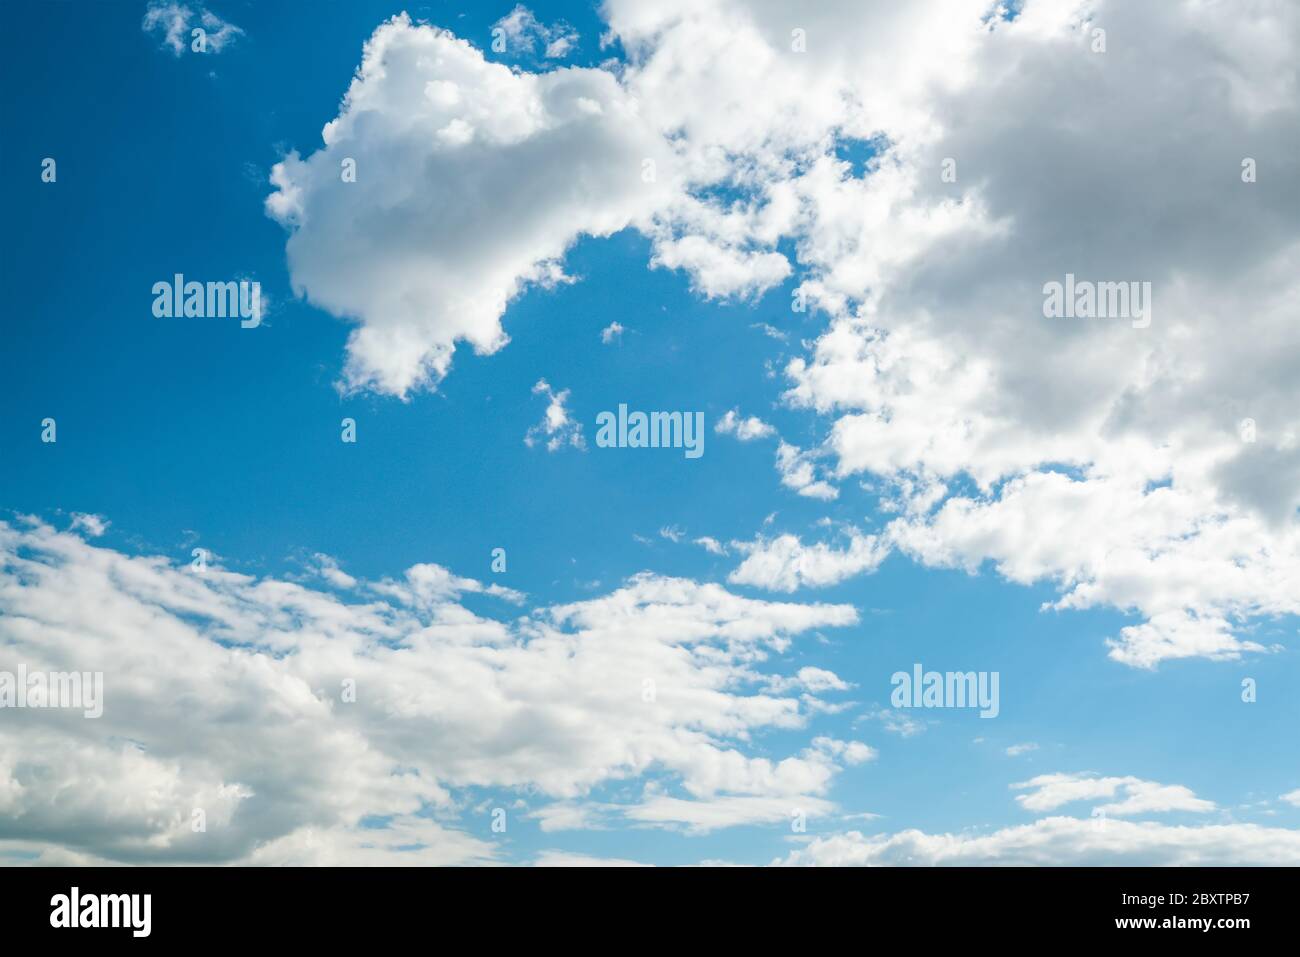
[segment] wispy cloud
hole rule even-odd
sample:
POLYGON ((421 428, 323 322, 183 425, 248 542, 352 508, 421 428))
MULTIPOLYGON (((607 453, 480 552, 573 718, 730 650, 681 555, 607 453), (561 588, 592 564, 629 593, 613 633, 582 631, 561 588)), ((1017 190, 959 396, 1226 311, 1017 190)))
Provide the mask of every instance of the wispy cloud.
POLYGON ((192 5, 171 0, 152 0, 146 10, 142 23, 142 29, 161 38, 161 46, 180 58, 186 51, 218 54, 244 34, 244 30, 228 22, 196 2, 192 5))
POLYGON ((538 20, 532 11, 520 3, 508 14, 493 24, 493 39, 502 41, 506 50, 513 53, 541 51, 541 56, 546 59, 562 59, 575 49, 580 39, 579 33, 562 20, 548 25, 538 20))
POLYGON ((569 398, 570 390, 554 391, 546 380, 542 378, 532 388, 533 395, 546 395, 548 402, 542 421, 529 429, 525 436, 525 442, 530 448, 543 440, 548 452, 554 452, 567 445, 584 451, 586 447, 581 423, 571 418, 565 404, 569 398))

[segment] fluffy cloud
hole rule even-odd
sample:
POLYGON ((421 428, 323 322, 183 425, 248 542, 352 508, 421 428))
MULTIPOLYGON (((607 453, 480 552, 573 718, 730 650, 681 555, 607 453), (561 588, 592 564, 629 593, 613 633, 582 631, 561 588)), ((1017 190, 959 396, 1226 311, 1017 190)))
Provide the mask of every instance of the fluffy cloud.
POLYGON ((772 426, 753 416, 746 418, 741 417, 736 409, 731 409, 715 424, 715 431, 721 434, 732 434, 740 441, 745 442, 768 437, 775 434, 775 430, 772 426))
POLYGON ((887 557, 889 550, 877 537, 850 530, 847 548, 839 549, 822 542, 805 546, 797 536, 786 534, 770 539, 760 537, 751 542, 733 542, 732 546, 747 556, 728 576, 728 582, 787 592, 792 592, 802 587, 826 587, 875 568, 887 557))
POLYGON ((720 762, 714 771, 723 777, 707 795, 687 800, 663 793, 649 786, 641 802, 624 810, 628 819, 637 822, 681 826, 690 833, 701 834, 725 827, 787 822, 800 815, 806 818, 828 816, 836 810, 835 804, 822 796, 843 764, 858 765, 876 758, 875 750, 861 742, 840 740, 820 736, 797 757, 775 762, 752 762, 743 772, 743 779, 735 780, 732 776, 742 769, 734 761, 720 762))
POLYGON ((843 605, 775 603, 742 598, 718 586, 642 574, 601 599, 536 609, 527 616, 485 617, 461 603, 523 599, 427 563, 398 578, 365 583, 340 573, 335 562, 318 563, 331 590, 209 566, 205 572, 157 556, 124 554, 32 520, 0 526, 0 644, 7 660, 35 671, 103 671, 104 711, 98 720, 65 710, 14 709, 0 727, 0 850, 41 853, 40 861, 328 863, 341 861, 463 863, 495 858, 499 848, 466 835, 459 821, 473 812, 469 789, 527 793, 537 803, 583 801, 594 787, 650 773, 662 788, 609 812, 641 821, 701 828, 773 818, 759 807, 830 809, 825 795, 839 767, 871 756, 865 745, 817 737, 802 751, 777 759, 745 755, 742 745, 760 730, 805 728, 818 703, 808 686, 834 688, 812 675, 797 698, 772 690, 780 659, 800 632, 855 624, 855 610, 843 605), (196 807, 206 813, 206 833, 190 828, 196 807))
POLYGON ((1015 789, 1030 791, 1015 798, 1025 810, 1036 811, 1053 810, 1077 801, 1095 800, 1123 795, 1122 800, 1097 805, 1093 810, 1116 816, 1176 811, 1205 812, 1216 810, 1213 802, 1198 798, 1188 788, 1178 785, 1164 785, 1131 777, 1100 777, 1084 774, 1058 773, 1038 776, 1028 781, 1013 785, 1015 789))
POLYGON ((928 564, 974 570, 987 559, 1008 579, 1026 584, 1045 578, 1059 581, 1064 595, 1049 606, 1060 609, 1085 608, 1101 603, 1142 611, 1148 620, 1125 628, 1110 643, 1112 657, 1127 664, 1149 668, 1165 659, 1194 656, 1223 659, 1266 650, 1261 644, 1234 632, 1233 622, 1252 614, 1282 615, 1296 611, 1300 566, 1290 560, 1300 538, 1298 528, 1270 532, 1251 516, 1222 509, 1203 491, 1198 495, 1168 487, 1145 490, 1138 481, 1078 480, 1058 472, 1036 472, 1004 483, 998 495, 980 499, 955 495, 928 517, 891 523, 890 542, 928 564))
POLYGON ((783 485, 794 490, 801 496, 822 500, 832 500, 838 497, 838 489, 819 477, 816 462, 820 454, 816 451, 808 452, 781 440, 778 446, 776 458, 776 466, 783 485))
POLYGON ((637 118, 637 105, 611 73, 602 70, 562 68, 542 73, 514 72, 448 32, 412 22, 403 14, 380 26, 368 43, 338 115, 323 130, 324 147, 304 158, 292 152, 273 168, 267 211, 290 230, 287 252, 294 289, 319 307, 359 323, 349 340, 343 387, 400 395, 435 385, 449 370, 457 341, 486 355, 509 341, 500 321, 508 303, 530 285, 546 286, 567 280, 559 261, 580 235, 608 236, 652 212, 669 179, 666 148, 637 118), (643 160, 661 160, 659 180, 643 179, 643 160), (346 160, 355 161, 355 182, 345 182, 341 170, 346 160))
POLYGON ((795 677, 806 688, 813 693, 830 690, 847 690, 850 686, 832 672, 824 669, 809 666, 800 669, 795 677))
POLYGON ((1177 657, 1231 658, 1262 648, 1243 634, 1250 618, 1300 612, 1300 535, 1295 518, 1296 378, 1300 338, 1287 305, 1300 290, 1300 201, 1294 52, 1300 47, 1300 16, 1286 3, 1262 3, 1245 17, 1216 4, 1132 5, 1031 0, 1016 19, 967 33, 948 88, 926 100, 931 124, 880 128, 891 143, 865 178, 828 164, 804 177, 814 214, 801 253, 807 295, 834 317, 808 358, 790 363, 788 402, 833 417, 825 444, 840 478, 864 472, 891 480, 972 478, 977 489, 900 520, 892 535, 910 555, 926 563, 974 568, 989 558, 1014 582, 1054 581, 1062 588, 1061 608, 1110 604, 1143 617, 1111 641, 1112 658, 1142 668, 1177 657), (1042 315, 1042 285, 1070 273, 1099 280, 1149 280, 1156 304, 1150 328, 1100 320, 1048 320, 1042 315), (1241 181, 1243 157, 1253 157, 1278 176, 1268 185, 1241 181), (1243 443, 1237 426, 1245 418, 1270 422, 1269 433, 1243 443), (1089 40, 1097 27, 1108 30, 1107 52, 1094 54, 1089 40), (1177 106, 1191 89, 1199 91, 1194 115, 1177 106), (945 158, 956 161, 956 183, 941 178, 945 158))
MULTIPOLYGON (((780 237, 792 237, 802 299, 831 320, 807 356, 790 361, 786 402, 828 417, 826 440, 818 449, 783 448, 777 464, 783 483, 809 496, 831 498, 836 489, 813 470, 825 461, 833 479, 867 474, 913 490, 890 537, 920 562, 976 567, 989 558, 1014 581, 1058 583, 1064 608, 1108 604, 1142 616, 1110 641, 1112 658, 1141 668, 1179 657, 1233 658, 1262 648, 1246 636, 1251 618, 1300 613, 1300 437, 1295 424, 1300 337, 1291 308, 1300 288, 1300 117, 1296 107, 1300 12, 1280 0, 1239 11, 1215 4, 1132 5, 1099 0, 1027 0, 1013 16, 974 0, 879 7, 830 2, 796 14, 777 4, 718 1, 707 5, 610 3, 610 21, 634 60, 625 80, 658 126, 683 132, 674 142, 688 187, 723 184, 723 200, 681 201, 671 220, 698 249, 776 251, 780 237), (1044 318, 1043 286, 1070 273, 1090 280, 1151 282, 1153 324, 1044 318), (947 497, 952 482, 971 479, 975 492, 947 497), (1247 159, 1269 176, 1242 181, 1247 159), (866 159, 844 160, 845 145, 866 159)), ((770 278, 757 268, 748 281, 763 287, 770 278)))
POLYGON ((84 513, 73 513, 70 527, 75 530, 83 531, 89 537, 95 538, 100 537, 104 534, 111 523, 97 515, 84 513))
POLYGON ((378 29, 321 151, 276 165, 268 210, 292 230, 288 251, 295 286, 316 304, 356 321, 343 384, 403 395, 445 376, 457 341, 489 353, 506 343, 501 313, 528 286, 566 281, 560 259, 575 238, 635 227, 651 238, 651 264, 684 270, 702 296, 752 297, 795 274, 800 302, 826 322, 818 338, 786 367, 785 403, 821 416, 825 436, 809 449, 781 442, 775 463, 781 483, 806 498, 834 500, 844 479, 870 477, 900 514, 886 536, 900 551, 928 565, 995 568, 1014 582, 1056 584, 1060 608, 1119 607, 1138 619, 1109 640, 1113 659, 1140 668, 1183 657, 1229 659, 1264 649, 1249 637, 1255 620, 1300 613, 1299 334, 1292 305, 1300 292, 1300 11, 1284 0, 1262 0, 1244 11, 1209 3, 1128 4, 1106 0, 1028 0, 1012 13, 981 0, 869 5, 840 0, 797 12, 774 2, 609 2, 602 9, 628 60, 615 68, 511 72, 451 35, 398 18, 378 29), (1151 324, 1044 317, 1044 285, 1069 274, 1088 281, 1152 283, 1151 324), (339 163, 356 158, 357 182, 340 183, 339 163))

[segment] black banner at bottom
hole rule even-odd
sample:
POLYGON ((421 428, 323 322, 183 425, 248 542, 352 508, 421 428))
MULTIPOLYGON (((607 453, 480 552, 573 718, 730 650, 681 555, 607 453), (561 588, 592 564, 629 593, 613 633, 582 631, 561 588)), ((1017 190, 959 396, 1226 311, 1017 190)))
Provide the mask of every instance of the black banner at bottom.
POLYGON ((717 869, 619 870, 601 875, 592 870, 285 868, 1 868, 0 913, 8 945, 26 941, 54 942, 75 934, 79 944, 275 943, 370 944, 394 934, 427 934, 433 925, 485 934, 493 944, 513 939, 601 942, 599 929, 614 921, 647 938, 690 929, 693 945, 712 937, 731 947, 750 938, 771 945, 787 934, 810 949, 809 930, 899 935, 928 944, 950 940, 993 942, 1037 935, 1074 940, 1131 938, 1149 943, 1201 939, 1216 946, 1292 937, 1296 871, 1283 868, 1185 868, 717 869))

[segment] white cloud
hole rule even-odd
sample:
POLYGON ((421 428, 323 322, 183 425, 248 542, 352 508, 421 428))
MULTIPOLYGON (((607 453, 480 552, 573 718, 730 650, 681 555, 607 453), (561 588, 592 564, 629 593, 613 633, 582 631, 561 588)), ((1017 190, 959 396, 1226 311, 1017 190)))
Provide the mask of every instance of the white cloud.
MULTIPOLYGON (((485 585, 476 580, 457 576, 444 567, 433 563, 419 563, 407 569, 401 582, 386 578, 379 582, 365 584, 368 590, 406 606, 420 610, 432 610, 444 603, 457 601, 465 594, 484 594, 521 604, 526 597, 523 593, 497 584, 485 585)), ((343 583, 349 576, 339 577, 332 568, 323 567, 322 572, 330 583, 343 587, 355 587, 343 583)))
POLYGON ((712 554, 720 556, 726 556, 728 552, 725 546, 716 539, 709 536, 702 536, 694 540, 694 544, 699 545, 712 554))
MULTIPOLYGON (((881 125, 893 144, 869 176, 855 180, 827 163, 803 177, 813 211, 802 257, 808 296, 835 316, 809 358, 791 362, 789 402, 835 417, 826 441, 838 478, 864 472, 888 478, 971 476, 979 492, 950 499, 934 517, 910 516, 896 531, 912 556, 926 563, 977 566, 989 557, 1014 582, 1055 581, 1065 594, 1059 607, 1116 606, 1145 618, 1112 641, 1111 657, 1142 668, 1177 657, 1233 658, 1261 647, 1243 636, 1246 618, 1300 612, 1300 536, 1295 519, 1297 443, 1288 412, 1300 397, 1292 369, 1300 355, 1300 337, 1284 303, 1294 301, 1300 257, 1299 120, 1294 69, 1271 72, 1300 48, 1300 15, 1285 3, 1263 3, 1246 17, 1209 4, 1150 6, 1037 0, 1014 21, 975 33, 947 33, 960 45, 947 89, 894 129, 881 125), (1041 285, 1068 272, 1101 279, 1152 281, 1156 304, 1152 327, 1043 319, 1041 285), (1091 53, 1079 24, 1089 16, 1128 39, 1102 56, 1091 53), (1240 181, 1242 156, 1262 157, 1285 178, 1262 191, 1240 181), (1155 76, 1204 93, 1201 108, 1170 123, 1172 87, 1155 76), (1270 420, 1270 436, 1245 444, 1236 435, 1239 419, 1270 420), (938 173, 945 158, 956 158, 958 181, 945 184, 938 173), (1141 140, 1143 150, 1112 148, 1141 140)), ((957 23, 974 15, 973 6, 951 9, 957 23)))
POLYGON ((1300 831, 1243 824, 1172 826, 1155 822, 1116 820, 1115 816, 1176 811, 1208 812, 1216 809, 1214 803, 1198 799, 1186 787, 1161 785, 1134 777, 1106 778, 1080 774, 1052 774, 1014 785, 1015 789, 1032 791, 1015 799, 1027 810, 1052 810, 1077 801, 1092 801, 1124 795, 1124 801, 1097 806, 1089 819, 1055 816, 986 833, 970 830, 959 833, 929 834, 916 829, 871 835, 853 831, 815 839, 773 864, 837 866, 1218 866, 1291 865, 1300 863, 1300 831))
POLYGON ((358 584, 357 580, 342 570, 337 560, 325 554, 317 553, 313 557, 312 571, 332 586, 344 589, 355 588, 358 584))
POLYGON ((1029 742, 1008 746, 1005 750, 1005 754, 1010 757, 1016 757, 1039 750, 1039 745, 1035 743, 1029 742))
POLYGON ((835 805, 823 798, 797 795, 778 797, 743 795, 727 795, 704 800, 685 800, 665 795, 654 795, 628 812, 632 821, 662 825, 680 825, 693 834, 705 834, 720 828, 749 825, 777 824, 791 821, 796 813, 802 812, 807 819, 827 817, 834 811, 835 805))
POLYGON ((636 104, 612 74, 598 69, 560 69, 534 74, 489 61, 465 40, 399 15, 379 27, 370 40, 338 114, 323 130, 324 147, 304 158, 294 151, 273 167, 267 212, 290 230, 287 251, 293 288, 317 306, 358 323, 349 340, 342 387, 399 395, 435 386, 450 368, 456 342, 466 342, 482 355, 497 351, 509 341, 500 321, 507 304, 527 288, 567 281, 559 261, 580 235, 607 236, 650 214, 671 185, 664 141, 638 121, 636 104), (661 176, 655 183, 642 180, 644 159, 660 159, 661 176), (341 163, 355 160, 356 182, 342 182, 341 163))
POLYGON ((1284 801, 1296 807, 1300 807, 1300 788, 1280 796, 1280 800, 1284 801))
POLYGON ((556 393, 544 379, 540 379, 532 388, 533 395, 546 395, 548 404, 541 422, 527 431, 524 442, 530 447, 544 439, 547 452, 554 452, 566 445, 585 450, 585 442, 582 431, 582 425, 570 416, 565 406, 571 391, 566 389, 556 393))
POLYGON ((856 530, 850 530, 848 548, 840 549, 823 542, 805 546, 796 535, 784 534, 768 540, 760 536, 751 542, 732 542, 732 547, 746 555, 742 563, 728 575, 728 582, 787 592, 792 592, 802 587, 828 587, 860 573, 875 570, 890 551, 875 535, 864 535, 856 530))
MULTIPOLYGON (((926 723, 903 710, 887 708, 880 708, 864 713, 859 720, 879 720, 886 731, 907 738, 926 731, 926 723)), ((977 738, 976 743, 984 740, 977 738)))
POLYGON ((388 822, 381 828, 352 825, 327 828, 306 826, 260 845, 243 863, 253 866, 336 867, 346 866, 411 867, 452 866, 492 863, 497 859, 498 849, 488 842, 420 816, 402 815, 388 822))
POLYGON ((865 835, 856 831, 816 839, 777 862, 786 865, 857 866, 1292 866, 1300 864, 1300 831, 1247 824, 1171 826, 1154 822, 1098 821, 1064 817, 1049 817, 1027 825, 1005 828, 985 835, 972 832, 933 834, 911 829, 893 834, 865 835))
POLYGON ((590 803, 570 801, 558 801, 546 805, 529 814, 530 818, 538 820, 540 829, 545 833, 573 830, 588 830, 603 829, 605 826, 599 813, 603 809, 590 803))
POLYGON ((1214 4, 1129 4, 1106 0, 1029 0, 1014 20, 989 19, 987 0, 868 5, 836 0, 800 14, 809 52, 791 50, 789 14, 769 4, 610 1, 602 8, 630 60, 624 69, 510 72, 449 35, 398 18, 378 29, 322 151, 277 165, 268 210, 293 230, 288 254, 295 287, 328 311, 357 321, 343 384, 403 395, 445 376, 456 341, 489 353, 505 344, 501 313, 527 286, 566 281, 560 261, 575 238, 635 227, 651 239, 651 264, 683 269, 703 296, 750 298, 797 272, 808 315, 830 319, 807 353, 788 362, 786 403, 820 415, 826 437, 810 449, 780 443, 776 463, 782 484, 804 496, 830 501, 850 476, 877 478, 901 513, 888 537, 917 562, 978 568, 987 560, 1014 582, 1056 584, 1061 608, 1114 607, 1141 619, 1111 638, 1110 656, 1136 668, 1184 657, 1229 659, 1264 650, 1248 633, 1256 619, 1300 613, 1300 437, 1293 420, 1299 398, 1300 330, 1292 319, 1300 285, 1300 104, 1294 64, 1300 51, 1300 11, 1284 0, 1262 0, 1245 13, 1214 4), (1069 273, 1093 280, 1152 282, 1153 324, 1044 319, 1042 286, 1069 273), (1105 21, 1113 43, 1104 55, 1092 52, 1085 24, 1105 21), (358 158, 358 182, 339 184, 339 160, 358 158), (1258 182, 1240 180, 1245 156, 1259 162, 1258 182), (1238 437, 1242 418, 1259 423, 1256 442, 1238 437), (482 217, 482 195, 492 195, 495 217, 482 217), (865 162, 839 158, 843 146, 867 156, 865 162), (940 176, 947 160, 955 161, 955 183, 940 176))
POLYGON ((699 235, 673 236, 665 230, 657 234, 651 265, 684 270, 691 275, 694 289, 709 298, 723 298, 727 297, 756 298, 768 289, 785 280, 792 269, 782 254, 772 252, 758 252, 725 247, 699 235))
POLYGON ((680 794, 672 811, 647 797, 609 813, 706 828, 755 813, 690 812, 690 802, 752 805, 801 798, 822 801, 842 762, 860 759, 863 746, 819 743, 784 757, 751 757, 742 750, 760 728, 805 728, 818 702, 809 690, 790 697, 768 687, 794 637, 810 630, 854 624, 858 617, 850 606, 767 602, 739 597, 717 586, 641 574, 601 599, 535 609, 530 616, 483 617, 459 602, 462 597, 520 599, 518 593, 476 582, 429 563, 412 567, 402 577, 325 590, 207 567, 204 573, 155 555, 127 555, 42 524, 0 525, 0 642, 31 669, 104 671, 104 716, 91 721, 44 709, 15 710, 0 727, 0 801, 7 824, 0 849, 38 849, 41 861, 327 863, 348 862, 468 863, 494 856, 493 850, 460 830, 466 788, 518 789, 539 805, 580 800, 597 786, 654 771, 680 794), (191 811, 206 809, 207 833, 191 831, 191 811), (658 686, 653 702, 643 696, 648 675, 658 686), (362 822, 393 817, 386 829, 362 822))
POLYGON ((626 816, 633 821, 682 826, 692 833, 701 834, 723 827, 788 822, 800 814, 807 818, 830 816, 837 807, 823 796, 841 764, 856 765, 875 759, 876 751, 863 743, 819 736, 797 757, 775 762, 754 760, 743 763, 722 754, 711 770, 708 795, 688 800, 662 793, 652 784, 640 803, 626 809, 626 816))
POLYGON ((1143 617, 1111 639, 1111 657, 1140 668, 1178 657, 1232 658, 1263 649, 1247 637, 1250 618, 1300 613, 1300 436, 1294 426, 1300 341, 1290 305, 1300 293, 1300 98, 1293 64, 1300 49, 1300 12, 1281 0, 1262 2, 1245 14, 1212 4, 1131 5, 1105 0, 1030 0, 1013 21, 987 20, 988 4, 979 0, 871 6, 829 2, 801 17, 810 52, 791 53, 788 16, 770 5, 719 2, 649 11, 628 0, 608 4, 612 26, 634 58, 625 80, 656 127, 681 131, 674 144, 688 187, 724 183, 738 199, 722 202, 679 198, 665 219, 681 265, 701 289, 762 287, 772 279, 755 265, 747 278, 725 274, 728 250, 772 256, 780 236, 793 237, 803 297, 832 320, 807 357, 789 363, 787 402, 828 417, 826 442, 814 449, 783 448, 779 464, 784 483, 806 495, 832 497, 834 480, 864 473, 916 488, 894 533, 912 558, 977 567, 989 558, 1014 581, 1058 583, 1064 608, 1111 605, 1143 617), (1102 280, 1152 282, 1153 325, 1045 320, 1042 285, 1069 272, 1102 280), (837 141, 872 142, 865 172, 832 154, 837 141), (1101 22, 1123 42, 1098 55, 1089 48, 1088 22, 1101 22), (1246 155, 1271 171, 1271 180, 1246 185, 1239 175, 1246 155), (1270 426, 1252 443, 1238 438, 1238 422, 1247 417, 1270 426), (954 496, 930 516, 961 476, 973 478, 978 494, 954 496), (1194 114, 1178 107, 1188 89, 1199 91, 1194 114), (955 161, 956 183, 940 177, 947 159, 955 161), (829 476, 813 472, 824 453, 829 476))
POLYGON ((580 38, 579 34, 565 22, 561 21, 548 25, 538 21, 533 12, 521 4, 517 4, 511 12, 493 24, 493 36, 502 38, 509 52, 534 52, 540 44, 545 59, 562 59, 576 46, 580 38))
POLYGON ((850 686, 830 670, 807 666, 798 671, 796 676, 798 681, 808 690, 815 693, 833 690, 841 691, 848 690, 850 686))
POLYGON ((617 321, 612 321, 609 326, 605 327, 601 332, 600 337, 603 344, 609 344, 616 340, 621 340, 625 328, 617 321))
MULTIPOLYGON (((869 746, 861 742, 851 741, 843 741, 826 737, 820 737, 813 740, 813 747, 818 748, 850 765, 858 765, 875 759, 877 752, 869 746)), ((803 670, 799 675, 803 680, 803 670)))
POLYGON ((796 491, 802 496, 823 500, 832 500, 838 497, 838 489, 818 477, 815 463, 818 453, 804 451, 781 440, 777 452, 776 465, 782 484, 796 491))
POLYGON ((1269 544, 1268 536, 1247 516, 1222 514, 1207 518, 1197 513, 1213 503, 1168 488, 1144 492, 1139 484, 1106 480, 1076 480, 1056 472, 1036 473, 1006 483, 998 497, 980 501, 956 496, 924 520, 899 521, 890 527, 889 537, 899 548, 928 564, 973 570, 988 558, 1007 579, 1027 584, 1048 577, 1061 581, 1065 594, 1050 608, 1086 608, 1101 602, 1143 611, 1149 620, 1124 628, 1110 644, 1113 659, 1144 668, 1177 657, 1237 658, 1244 652, 1266 650, 1257 642, 1234 634, 1233 619, 1251 606, 1244 598, 1253 593, 1255 609, 1281 615, 1291 601, 1292 575, 1283 556, 1294 531, 1269 544))
POLYGON ((769 437, 775 434, 775 428, 756 417, 742 418, 736 409, 731 409, 715 424, 715 432, 722 434, 733 434, 739 440, 743 442, 769 437))
POLYGON ((1025 810, 1036 811, 1054 810, 1067 804, 1079 801, 1094 801, 1123 795, 1123 800, 1097 805, 1095 809, 1109 815, 1126 816, 1135 814, 1180 811, 1203 813, 1215 810, 1214 802, 1198 798, 1188 788, 1177 785, 1164 785, 1131 777, 1099 777, 1086 774, 1059 773, 1038 776, 1028 781, 1012 785, 1015 789, 1031 791, 1015 798, 1025 810))
POLYGON ((73 513, 70 529, 74 531, 82 531, 88 536, 94 538, 100 537, 104 534, 111 523, 100 516, 86 513, 73 513))
POLYGON ((564 851, 549 850, 542 852, 534 862, 534 866, 541 867, 638 867, 649 866, 631 860, 593 856, 564 851))
POLYGON ((751 328, 756 328, 760 330, 768 337, 778 341, 784 342, 788 340, 787 334, 767 323, 759 323, 751 325, 751 328))
POLYGON ((151 0, 142 22, 143 32, 161 34, 163 47, 169 49, 178 58, 188 51, 218 53, 245 33, 242 29, 225 21, 199 4, 189 5, 168 0, 151 0), (202 42, 197 50, 194 45, 200 38, 192 33, 196 29, 202 31, 202 42))

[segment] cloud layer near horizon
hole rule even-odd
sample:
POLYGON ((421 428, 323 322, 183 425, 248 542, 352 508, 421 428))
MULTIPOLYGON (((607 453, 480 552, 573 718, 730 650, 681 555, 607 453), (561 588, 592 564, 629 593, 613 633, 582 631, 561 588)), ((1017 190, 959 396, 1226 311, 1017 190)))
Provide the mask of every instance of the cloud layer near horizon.
MULTIPOLYGON (((132 555, 95 543, 82 515, 64 532, 33 518, 0 524, 0 641, 6 669, 20 663, 30 671, 103 671, 103 717, 88 720, 76 709, 8 709, 0 733, 0 860, 37 863, 449 864, 506 862, 510 855, 473 825, 497 807, 538 821, 543 833, 628 826, 672 828, 694 834, 742 825, 788 826, 794 810, 832 826, 844 817, 827 793, 840 770, 878 757, 867 744, 818 735, 778 760, 745 753, 763 731, 799 732, 850 685, 826 669, 781 667, 790 645, 811 630, 855 625, 858 614, 849 606, 758 601, 737 596, 719 586, 641 574, 604 597, 517 614, 482 616, 465 603, 522 605, 527 597, 422 563, 396 579, 361 582, 318 555, 300 580, 257 578, 212 566, 202 570, 148 554, 132 555), (596 796, 610 782, 627 782, 638 797, 618 802, 596 796), (194 810, 204 811, 206 830, 193 831, 194 810)), ((1218 810, 1185 787, 1125 777, 1056 772, 1013 785, 1016 803, 1032 813, 1091 803, 1093 819, 1054 816, 982 836, 844 832, 808 839, 779 864, 1297 863, 1300 853, 1296 831, 1245 824, 1172 825, 1130 818, 1218 810)), ((598 859, 547 850, 537 864, 598 863, 598 859)))
POLYGON ((602 598, 516 614, 508 606, 524 597, 423 563, 397 579, 360 583, 326 562, 304 581, 251 577, 215 567, 178 566, 158 555, 128 555, 34 520, 0 526, 0 641, 6 670, 104 672, 103 716, 90 720, 74 709, 7 709, 0 730, 0 847, 44 846, 120 862, 323 862, 347 860, 361 845, 428 846, 411 863, 446 863, 493 858, 497 849, 463 830, 476 794, 489 793, 514 812, 516 798, 535 815, 553 804, 585 800, 604 783, 646 778, 641 799, 601 808, 603 815, 699 830, 787 818, 796 805, 816 815, 834 809, 824 796, 840 766, 872 757, 865 745, 819 737, 778 760, 747 755, 746 741, 766 729, 800 730, 833 682, 819 681, 816 690, 776 669, 791 642, 811 629, 851 626, 858 618, 851 606, 758 601, 735 596, 720 586, 643 574, 602 598), (507 615, 486 617, 466 608, 465 600, 506 605, 507 615), (206 832, 191 831, 195 808, 206 813, 206 832), (365 827, 372 819, 392 819, 391 826, 365 827))

